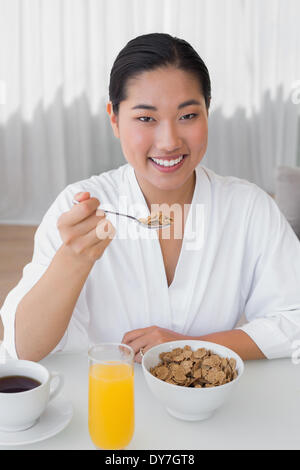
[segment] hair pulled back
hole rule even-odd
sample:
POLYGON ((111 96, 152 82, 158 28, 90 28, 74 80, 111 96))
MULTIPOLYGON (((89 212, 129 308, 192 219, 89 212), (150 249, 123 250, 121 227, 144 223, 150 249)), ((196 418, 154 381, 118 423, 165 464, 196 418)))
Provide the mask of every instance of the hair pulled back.
POLYGON ((139 36, 129 41, 126 45, 119 53, 115 60, 110 73, 109 94, 109 98, 112 103, 113 113, 118 116, 119 110, 119 104, 123 101, 127 99, 127 86, 129 79, 135 78, 141 73, 163 67, 171 66, 192 73, 199 82, 201 92, 204 96, 207 112, 209 108, 211 96, 211 84, 208 70, 204 62, 192 46, 186 41, 165 33, 152 33, 139 36))

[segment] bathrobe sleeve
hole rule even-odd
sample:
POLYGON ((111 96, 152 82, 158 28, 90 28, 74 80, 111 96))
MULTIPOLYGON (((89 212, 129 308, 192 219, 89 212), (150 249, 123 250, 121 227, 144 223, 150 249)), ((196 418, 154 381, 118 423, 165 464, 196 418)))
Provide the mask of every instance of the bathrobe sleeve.
POLYGON ((257 188, 250 213, 247 231, 245 257, 243 265, 243 287, 245 294, 245 315, 249 323, 239 327, 252 338, 267 358, 291 357, 293 350, 297 344, 296 340, 300 338, 300 243, 292 229, 272 198, 263 191, 257 188))
MULTIPOLYGON (((68 211, 72 205, 72 196, 83 189, 76 188, 72 185, 67 187, 57 198, 45 215, 34 236, 34 248, 32 261, 24 267, 22 277, 18 284, 8 294, 0 311, 1 316, 4 326, 4 335, 3 346, 8 354, 14 358, 18 358, 15 343, 15 316, 18 305, 27 292, 29 292, 32 288, 45 273, 62 242, 57 226, 57 220, 62 213, 68 211)), ((68 328, 63 337, 52 353, 64 349, 77 349, 81 347, 86 347, 87 337, 88 309, 85 296, 85 285, 78 299, 70 322, 68 328)), ((43 306, 41 303, 40 308, 42 313, 43 306)))

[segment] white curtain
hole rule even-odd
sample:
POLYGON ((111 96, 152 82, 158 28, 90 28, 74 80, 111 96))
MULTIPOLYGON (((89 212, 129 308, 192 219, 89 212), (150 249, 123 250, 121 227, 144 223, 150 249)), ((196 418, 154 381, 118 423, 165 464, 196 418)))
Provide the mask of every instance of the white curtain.
POLYGON ((299 145, 300 69, 300 0, 29 0, 0 0, 0 223, 39 224, 43 215, 57 195, 67 185, 126 163, 118 141, 114 138, 106 113, 110 69, 116 56, 129 40, 141 34, 153 32, 166 32, 189 41, 208 65, 212 82, 212 100, 209 122, 209 147, 203 163, 218 173, 245 178, 272 192, 274 168, 279 164, 296 166, 299 145))

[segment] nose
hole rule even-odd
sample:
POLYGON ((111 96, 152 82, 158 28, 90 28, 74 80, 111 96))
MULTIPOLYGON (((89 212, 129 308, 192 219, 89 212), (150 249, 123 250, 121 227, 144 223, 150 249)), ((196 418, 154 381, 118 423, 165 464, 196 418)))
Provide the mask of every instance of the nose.
POLYGON ((177 150, 182 148, 182 140, 179 135, 175 125, 171 123, 163 123, 157 131, 156 140, 156 148, 162 153, 173 153, 177 150))

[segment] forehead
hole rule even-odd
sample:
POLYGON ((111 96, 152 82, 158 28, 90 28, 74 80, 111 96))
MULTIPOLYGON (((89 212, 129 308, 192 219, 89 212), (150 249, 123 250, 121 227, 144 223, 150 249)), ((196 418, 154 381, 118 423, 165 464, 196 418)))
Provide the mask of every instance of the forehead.
POLYGON ((149 104, 153 104, 161 107, 164 104, 168 104, 170 100, 174 103, 179 103, 191 98, 204 99, 199 81, 192 73, 171 67, 166 67, 140 73, 137 77, 129 79, 126 88, 126 95, 128 104, 139 104, 136 102, 144 102, 149 101, 149 104))

